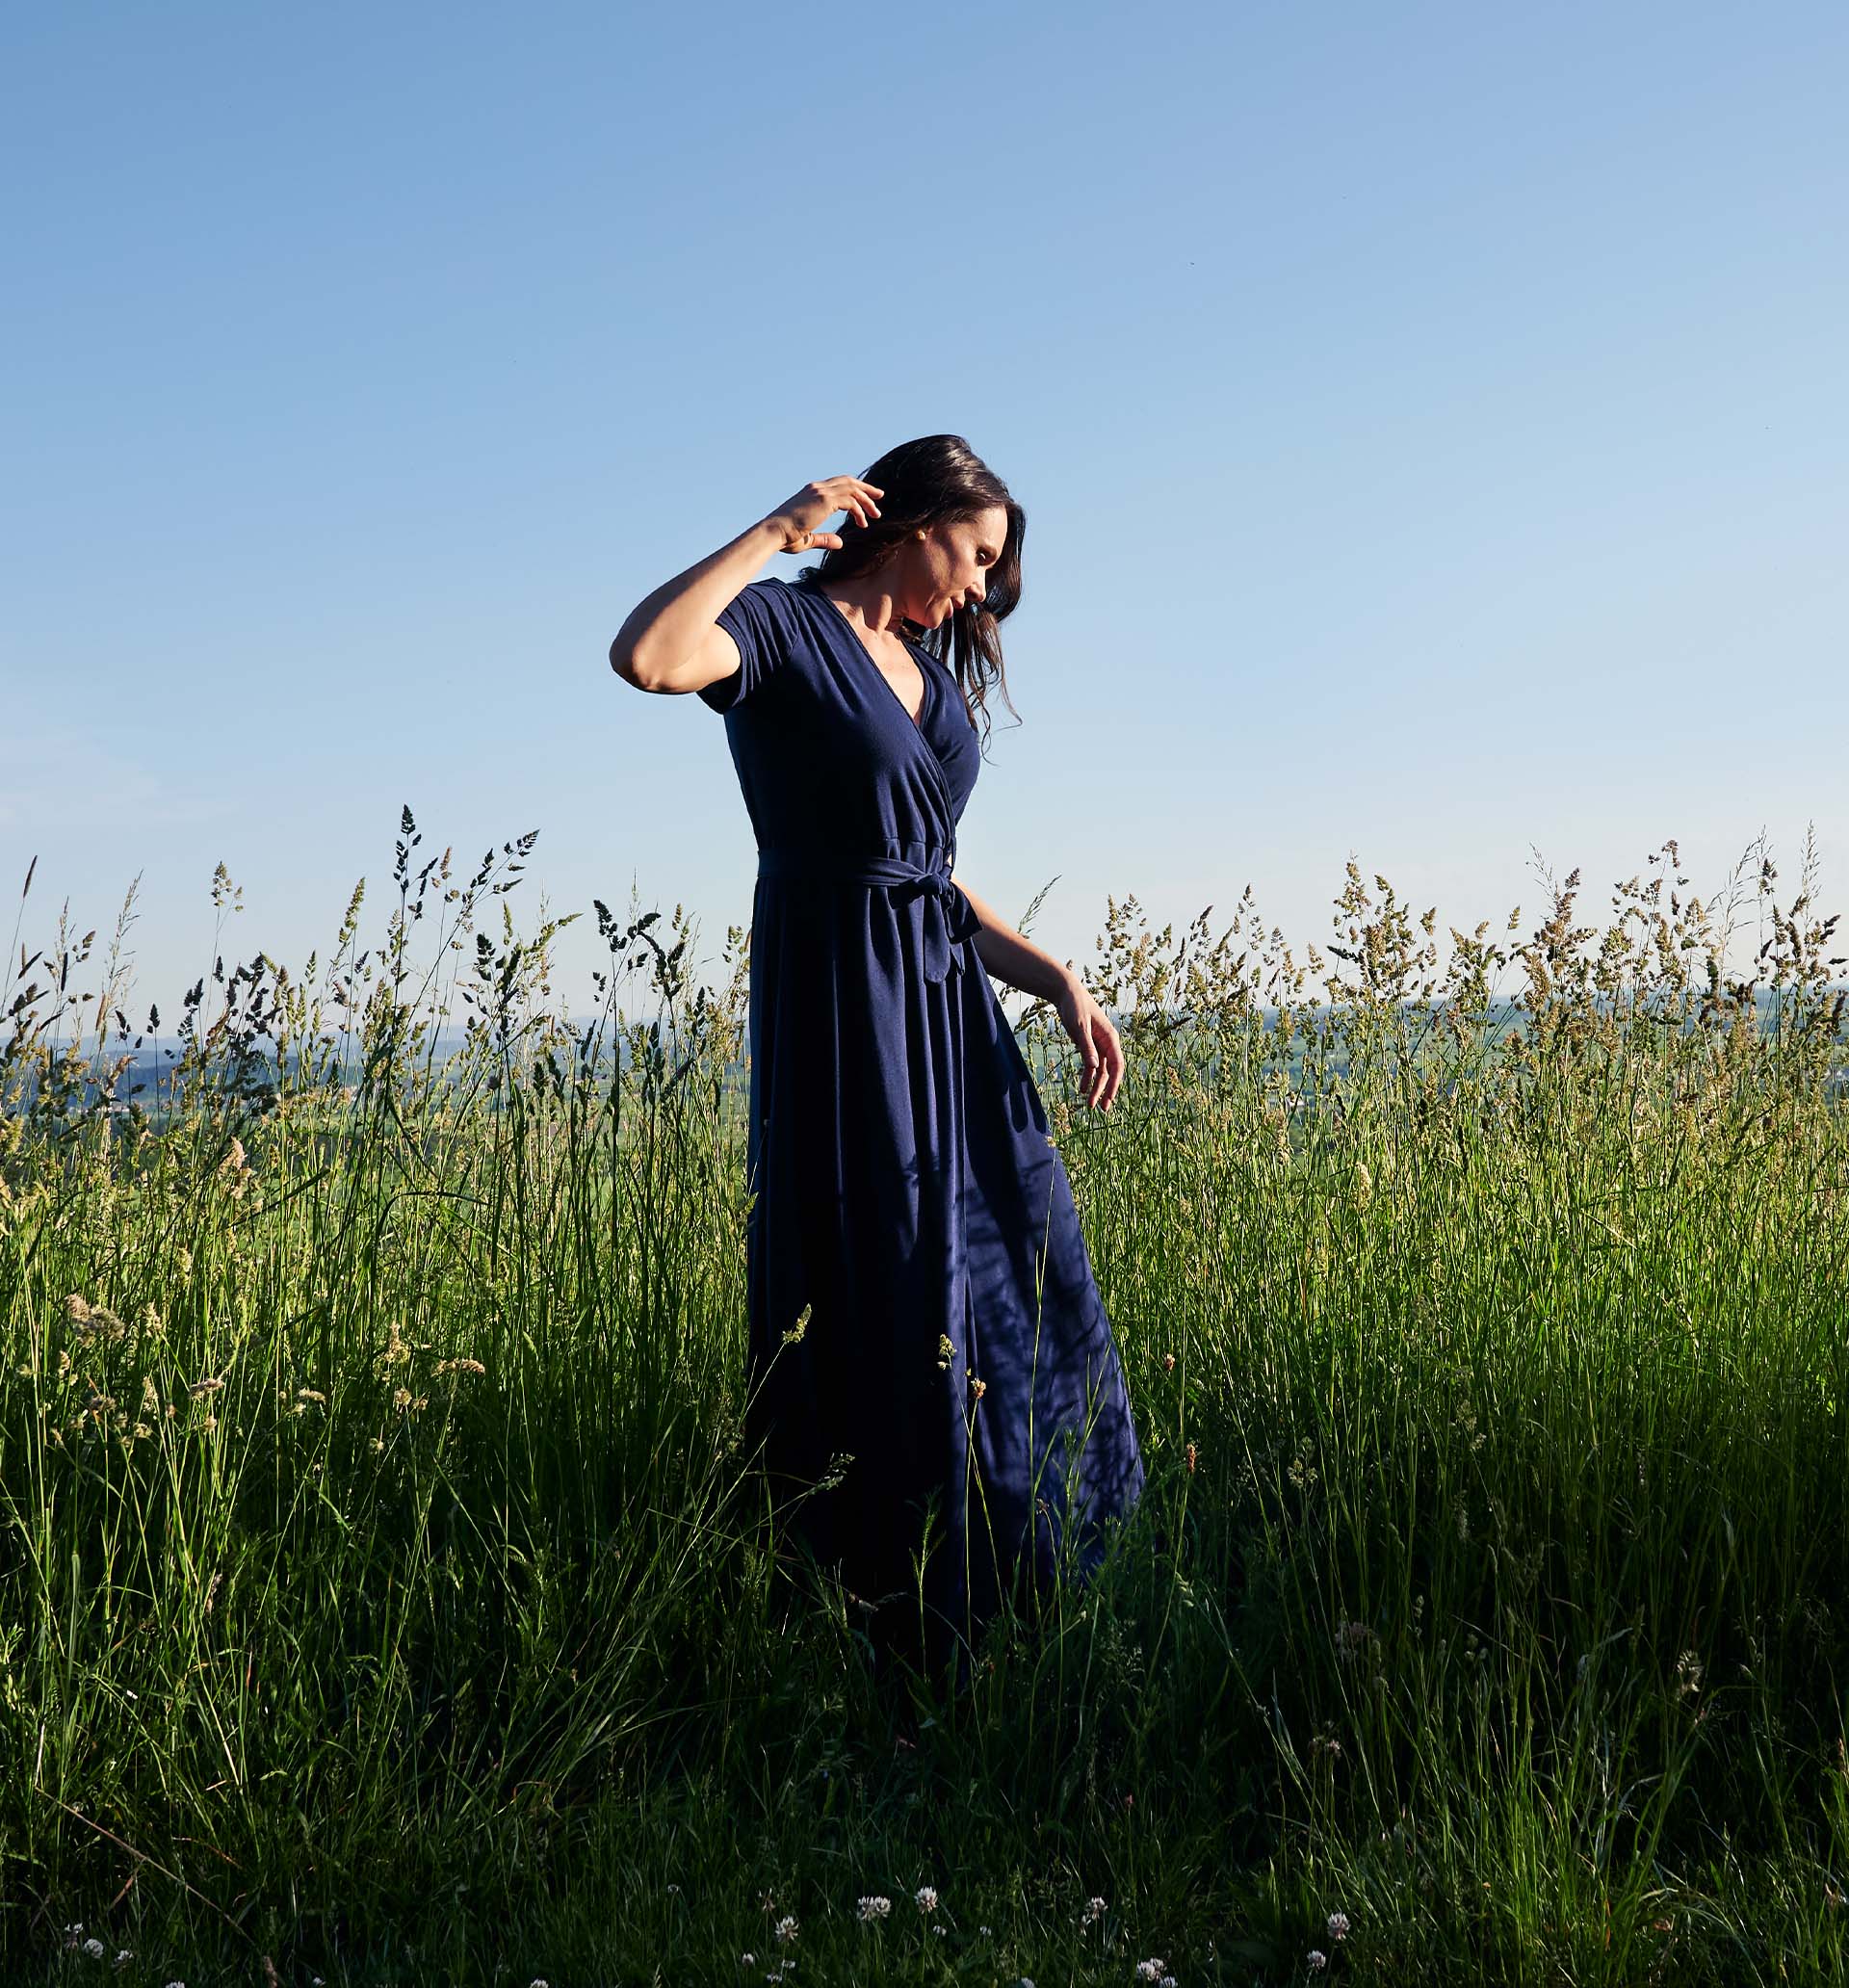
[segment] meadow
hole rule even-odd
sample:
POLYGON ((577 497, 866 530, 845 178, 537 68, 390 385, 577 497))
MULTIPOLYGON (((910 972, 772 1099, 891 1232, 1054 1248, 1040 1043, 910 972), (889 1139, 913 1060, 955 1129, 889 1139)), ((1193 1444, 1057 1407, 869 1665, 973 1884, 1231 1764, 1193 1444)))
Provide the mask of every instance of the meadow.
POLYGON ((790 1550, 742 1453, 745 932, 728 932, 716 986, 693 976, 697 935, 683 914, 593 907, 606 953, 592 1022, 564 1023, 552 986, 559 918, 517 933, 511 905, 534 837, 505 843, 465 878, 405 812, 382 930, 362 944, 363 887, 324 962, 216 964, 173 1020, 130 1025, 122 948, 65 930, 9 954, 0 1067, 0 1976, 9 1982, 550 1983, 1751 1982, 1837 1978, 1849 1926, 1849 1764, 1839 1681, 1849 1672, 1849 1170, 1841 969, 1810 851, 1788 906, 1762 848, 1704 900, 1667 843, 1592 916, 1576 876, 1545 882, 1539 915, 1453 932, 1351 866, 1326 946, 1290 944, 1252 900, 1177 931, 1114 900, 1086 979, 1123 1031, 1129 1075, 1107 1118, 1077 1107, 1075 1057, 1044 1007, 1020 1017, 1126 1363, 1150 1484, 1101 1573, 994 1624, 965 1692, 872 1672, 845 1598, 790 1550), (137 1038, 162 1041, 159 1084, 116 1112, 96 1101, 137 1038))

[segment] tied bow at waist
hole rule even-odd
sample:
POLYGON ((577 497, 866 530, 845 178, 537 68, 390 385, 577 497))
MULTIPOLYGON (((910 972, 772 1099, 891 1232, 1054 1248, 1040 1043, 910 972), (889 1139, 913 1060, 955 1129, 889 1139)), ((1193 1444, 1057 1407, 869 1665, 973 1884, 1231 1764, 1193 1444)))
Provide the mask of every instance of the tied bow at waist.
POLYGON ((951 880, 951 864, 947 858, 941 868, 927 868, 895 856, 833 856, 827 852, 774 849, 760 850, 759 876, 885 888, 897 902, 923 896, 925 900, 924 972, 928 981, 943 982, 953 967, 960 971, 964 963, 960 946, 983 929, 969 898, 951 880))

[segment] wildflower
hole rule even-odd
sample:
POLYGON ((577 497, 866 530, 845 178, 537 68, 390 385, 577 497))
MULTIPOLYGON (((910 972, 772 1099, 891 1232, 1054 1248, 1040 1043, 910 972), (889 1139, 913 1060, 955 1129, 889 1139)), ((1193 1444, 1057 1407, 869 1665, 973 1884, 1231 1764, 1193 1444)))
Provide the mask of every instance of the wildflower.
POLYGON ((1339 1910, 1330 1914, 1326 1923, 1326 1931, 1333 1942, 1339 1942, 1346 1937, 1350 1929, 1350 1923, 1346 1915, 1339 1910))
POLYGON ((116 1955, 114 1965, 118 1969, 129 1963, 134 1957, 131 1949, 119 1949, 116 1955))
POLYGON ((741 1955, 741 1965, 746 1967, 754 1967, 756 1963, 756 1954, 746 1951, 741 1955))
POLYGON ((886 1918, 891 1914, 891 1898, 881 1896, 864 1896, 858 1899, 858 1917, 864 1923, 886 1918))
POLYGON ((81 1950, 91 1959, 99 1961, 105 1957, 105 1948, 100 1940, 92 1936, 83 1941, 81 1950))
POLYGON ((1105 1898, 1094 1896, 1087 1900, 1086 1906, 1081 1921, 1081 1924, 1087 1924, 1102 1918, 1107 1908, 1105 1898))
POLYGON ((108 1307, 88 1305, 84 1299, 74 1295, 67 1301, 67 1312, 78 1338, 85 1341, 118 1342, 127 1337, 130 1329, 122 1319, 108 1307))
POLYGON ((1327 1965, 1327 1956, 1319 1949, 1312 1949, 1307 1955, 1307 1964, 1310 1971, 1314 1973, 1322 1971, 1327 1965))
POLYGON ((1366 1646, 1375 1640, 1375 1633, 1366 1624, 1358 1620, 1342 1620, 1338 1624, 1335 1636, 1338 1658, 1344 1662, 1352 1662, 1366 1646))
POLYGON ((972 1375, 970 1379, 974 1397, 977 1400, 980 1399, 986 1392, 987 1384, 985 1380, 972 1375))
POLYGON ((915 1893, 915 1904, 922 1913, 929 1914, 937 1910, 938 1896, 936 1890, 929 1886, 923 1886, 915 1893))
POLYGON ((74 1950, 80 1946, 85 1934, 85 1927, 82 1922, 67 1924, 64 1931, 64 1944, 66 1950, 74 1950))
POLYGON ((1175 1355, 1170 1351, 1163 1355, 1162 1363, 1165 1371, 1172 1371, 1176 1363, 1175 1355))
POLYGON ((1160 1958, 1149 1958, 1136 1963, 1135 1972, 1138 1979, 1150 1982, 1158 1982, 1165 1972, 1164 1963, 1160 1958))
POLYGON ((409 1407, 413 1398, 408 1388, 401 1386, 395 1390, 392 1399, 393 1406, 401 1412, 409 1407))
POLYGON ((787 1915, 778 1921, 774 1929, 775 1937, 781 1942, 787 1944, 794 1941, 797 1936, 799 1925, 798 1920, 793 1915, 787 1915))

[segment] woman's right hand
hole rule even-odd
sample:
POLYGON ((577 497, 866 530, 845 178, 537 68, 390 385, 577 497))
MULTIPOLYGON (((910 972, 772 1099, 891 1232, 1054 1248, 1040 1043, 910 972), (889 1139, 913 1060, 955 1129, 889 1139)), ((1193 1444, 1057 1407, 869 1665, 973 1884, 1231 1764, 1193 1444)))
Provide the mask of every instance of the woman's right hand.
POLYGON ((841 548, 845 542, 839 534, 817 529, 839 510, 851 513, 862 527, 881 514, 875 500, 883 491, 854 476, 843 474, 809 483, 766 519, 782 533, 781 552, 796 554, 816 547, 841 548))

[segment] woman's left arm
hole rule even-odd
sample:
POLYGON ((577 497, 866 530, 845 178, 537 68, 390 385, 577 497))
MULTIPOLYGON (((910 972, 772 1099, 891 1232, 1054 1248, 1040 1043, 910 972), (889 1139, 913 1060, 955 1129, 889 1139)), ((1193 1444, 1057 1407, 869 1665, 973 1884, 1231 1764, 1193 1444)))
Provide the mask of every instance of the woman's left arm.
POLYGON ((1083 1059, 1083 1100, 1087 1107, 1108 1111, 1121 1085, 1125 1062, 1117 1032, 1079 975, 1026 939, 971 888, 953 876, 952 880, 968 899, 982 928, 970 942, 985 971, 1007 984, 1052 1004, 1083 1059))

